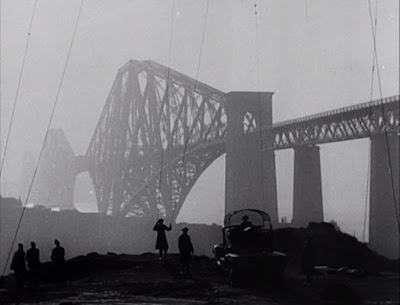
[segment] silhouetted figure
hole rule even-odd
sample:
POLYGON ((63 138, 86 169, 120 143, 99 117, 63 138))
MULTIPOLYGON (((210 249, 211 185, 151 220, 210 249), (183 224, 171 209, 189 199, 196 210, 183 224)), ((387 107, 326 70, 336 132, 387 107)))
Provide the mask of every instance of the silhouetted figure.
POLYGON ((11 265, 11 270, 13 270, 17 285, 16 295, 17 299, 17 303, 19 303, 20 298, 22 298, 25 277, 26 271, 25 257, 25 253, 23 249, 23 244, 19 243, 21 244, 18 244, 18 249, 14 254, 11 265))
POLYGON ((156 249, 159 250, 159 258, 160 260, 165 259, 168 251, 168 244, 165 231, 171 231, 172 227, 170 223, 169 227, 168 227, 163 224, 163 219, 159 219, 152 230, 157 231, 156 249))
POLYGON ((31 242, 31 248, 27 251, 26 255, 26 259, 30 275, 30 280, 32 287, 37 286, 38 282, 39 282, 40 270, 40 252, 38 248, 36 248, 36 246, 35 242, 31 242))
POLYGON ((184 274, 188 274, 192 257, 194 251, 192 243, 190 237, 187 233, 189 229, 185 226, 182 230, 182 232, 183 232, 179 238, 178 242, 178 246, 180 254, 181 269, 181 273, 184 274))
POLYGON ((249 221, 249 217, 246 215, 245 214, 242 218, 242 222, 241 225, 240 225, 243 230, 247 230, 252 227, 252 223, 249 221))
POLYGON ((306 284, 311 285, 314 268, 314 249, 313 249, 311 237, 308 237, 305 242, 305 243, 302 255, 302 270, 303 272, 306 276, 306 284))
POLYGON ((60 242, 56 239, 54 242, 56 246, 52 251, 51 255, 51 259, 53 263, 55 279, 58 281, 64 281, 65 279, 64 269, 65 261, 65 252, 64 248, 60 246, 60 242))

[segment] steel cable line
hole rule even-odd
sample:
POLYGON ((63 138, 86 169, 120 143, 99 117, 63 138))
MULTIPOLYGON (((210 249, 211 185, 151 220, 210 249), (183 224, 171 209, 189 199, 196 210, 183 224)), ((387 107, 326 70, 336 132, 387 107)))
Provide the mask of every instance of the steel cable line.
POLYGON ((4 267, 2 275, 4 275, 13 249, 18 232, 20 228, 26 207, 34 182, 41 159, 48 136, 53 117, 58 103, 61 90, 62 86, 65 76, 70 56, 75 38, 77 29, 79 22, 83 6, 84 0, 81 1, 71 40, 62 74, 57 92, 47 127, 46 132, 42 146, 39 155, 38 159, 33 175, 31 182, 24 205, 19 220, 12 242, 4 267))
MULTIPOLYGON (((0 0, 0 163, 2 158, 1 151, 1 134, 2 130, 1 125, 2 121, 1 117, 2 117, 1 107, 2 103, 1 98, 2 97, 1 92, 2 94, 1 87, 2 83, 1 82, 1 74, 2 69, 1 60, 2 59, 1 54, 1 42, 2 34, 1 36, 2 28, 1 18, 2 10, 2 1, 0 0)), ((1 178, 0 181, 0 258, 2 257, 1 252, 1 237, 2 231, 1 227, 2 213, 2 206, 1 187, 1 178)), ((0 262, 1 264, 1 259, 0 262)))
POLYGON ((390 173, 393 202, 395 210, 397 225, 399 233, 400 231, 400 225, 399 214, 397 205, 397 201, 393 175, 392 163, 391 159, 388 135, 386 128, 386 119, 384 113, 383 96, 382 91, 382 87, 380 73, 378 58, 377 49, 376 37, 377 17, 375 19, 375 31, 374 28, 374 23, 372 15, 371 1, 368 0, 369 13, 371 28, 371 32, 373 41, 373 45, 375 61, 377 69, 376 68, 377 73, 378 83, 381 105, 382 116, 384 128, 383 127, 385 138, 386 148, 388 160, 389 171, 390 173))
MULTIPOLYGON (((196 91, 198 82, 198 77, 200 68, 203 49, 207 24, 208 13, 209 9, 209 0, 207 0, 205 16, 205 19, 203 29, 201 42, 199 55, 195 80, 194 91, 196 91)), ((183 175, 183 171, 185 164, 187 146, 189 142, 189 138, 190 136, 189 133, 185 142, 182 160, 182 164, 180 170, 180 176, 178 184, 178 194, 180 194, 181 188, 181 184, 183 175)), ((173 206, 171 218, 171 222, 173 221, 173 217, 174 217, 177 200, 175 200, 173 206)), ((195 98, 193 95, 192 100, 191 106, 193 109, 194 101, 195 103, 195 98)), ((187 112, 186 115, 188 115, 187 112)), ((186 125, 185 128, 187 127, 186 125)))
POLYGON ((0 181, 2 176, 4 165, 4 163, 7 151, 10 136, 14 118, 16 108, 23 74, 26 61, 27 54, 31 35, 32 24, 33 24, 36 8, 38 0, 35 0, 33 8, 29 26, 25 47, 23 55, 22 63, 19 75, 19 77, 16 91, 12 110, 9 126, 4 148, 0 169, 0 181))
POLYGON ((367 174, 366 193, 365 201, 364 214, 363 234, 363 242, 367 241, 366 240, 366 225, 367 219, 368 201, 368 197, 370 189, 369 183, 370 185, 370 179, 369 179, 371 167, 370 168, 371 158, 371 143, 369 146, 368 155, 367 174))
MULTIPOLYGON (((1 161, 0 170, 0 224, 1 222, 1 192, 1 181, 4 165, 6 155, 10 136, 13 122, 20 89, 22 78, 26 60, 29 44, 31 34, 32 26, 35 14, 37 4, 37 0, 35 0, 29 25, 25 47, 23 55, 21 68, 20 70, 18 82, 12 110, 8 131, 6 138, 3 154, 1 156, 1 145, 0 148, 0 157, 1 161)), ((1 122, 0 124, 0 144, 1 142, 1 122)), ((1 0, 0 1, 0 20, 1 18, 1 0)), ((0 229, 0 245, 1 243, 1 227, 0 229)), ((1 109, 0 112, 0 122, 2 121, 1 116, 1 109)), ((0 29, 0 42, 1 40, 1 27, 0 29)), ((0 99, 0 110, 1 108, 1 97, 0 99)), ((1 78, 1 68, 0 70, 0 80, 1 78)), ((0 247, 0 254, 1 252, 1 245, 0 247)), ((1 55, 0 57, 0 63, 1 61, 1 55)), ((0 88, 1 86, 1 80, 0 82, 0 88)), ((1 44, 0 47, 1 50, 1 44)))
MULTIPOLYGON (((174 22, 175 0, 173 0, 172 8, 171 13, 170 37, 169 51, 168 60, 168 67, 165 94, 166 95, 165 100, 167 104, 169 97, 169 87, 170 69, 171 57, 172 53, 173 31, 174 22)), ((161 134, 160 135, 161 152, 160 165, 159 186, 159 194, 156 200, 157 200, 156 204, 157 214, 157 219, 158 221, 159 213, 159 209, 158 205, 162 198, 162 194, 161 189, 162 185, 163 163, 164 155, 163 142, 161 134)), ((161 109, 160 112, 160 125, 161 123, 162 113, 163 109, 161 109)), ((164 134, 166 134, 165 125, 163 125, 163 130, 164 134)), ((166 108, 166 103, 165 106, 166 108)))
MULTIPOLYGON (((370 173, 371 167, 370 169, 371 157, 371 143, 369 140, 368 145, 368 154, 367 175, 366 190, 365 203, 364 212, 363 235, 363 240, 365 243, 366 239, 366 227, 367 219, 368 201, 368 197, 370 189, 370 173)), ((375 49, 373 49, 372 60, 371 79, 370 96, 369 100, 372 101, 373 97, 374 86, 375 64, 375 49)), ((373 36, 376 37, 377 23, 377 0, 375 2, 375 25, 373 31, 373 36)), ((372 105, 369 110, 369 124, 371 124, 372 114, 372 105)), ((371 138, 371 134, 370 125, 368 128, 369 136, 370 140, 371 138)))
POLYGON ((262 187, 261 185, 262 195, 262 200, 261 207, 263 207, 264 202, 265 198, 264 189, 264 176, 263 171, 264 173, 263 151, 262 147, 263 143, 262 138, 261 117, 261 112, 260 79, 259 62, 258 41, 258 18, 257 3, 255 0, 254 6, 255 12, 254 10, 255 20, 255 37, 256 59, 256 68, 257 74, 258 106, 259 110, 258 113, 259 129, 260 147, 260 153, 261 171, 262 187))

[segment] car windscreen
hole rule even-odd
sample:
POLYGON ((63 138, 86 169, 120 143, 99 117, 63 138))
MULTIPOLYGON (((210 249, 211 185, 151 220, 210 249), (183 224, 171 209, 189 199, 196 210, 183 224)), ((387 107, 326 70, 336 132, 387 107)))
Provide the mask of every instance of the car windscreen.
POLYGON ((243 210, 233 214, 229 217, 229 223, 226 224, 230 226, 240 225, 244 221, 250 222, 253 226, 262 226, 268 228, 269 226, 269 217, 264 215, 267 215, 265 214, 261 214, 260 212, 249 210, 243 210), (267 223, 264 222, 267 221, 267 223))

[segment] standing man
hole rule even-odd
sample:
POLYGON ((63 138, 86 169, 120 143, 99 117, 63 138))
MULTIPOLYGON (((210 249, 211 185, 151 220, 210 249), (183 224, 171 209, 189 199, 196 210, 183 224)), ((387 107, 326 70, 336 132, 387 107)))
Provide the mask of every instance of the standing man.
POLYGON ((35 242, 31 242, 31 248, 27 251, 26 255, 26 259, 29 271, 30 271, 30 279, 32 287, 37 286, 37 285, 39 281, 40 269, 40 252, 38 248, 36 248, 36 246, 35 242))
POLYGON ((181 273, 185 275, 189 273, 189 269, 192 257, 194 251, 192 243, 190 237, 187 233, 189 229, 185 226, 182 230, 182 232, 183 232, 179 238, 178 242, 178 246, 180 254, 181 269, 181 273))
POLYGON ((159 250, 159 260, 166 259, 167 254, 168 250, 168 244, 165 231, 171 231, 172 227, 170 223, 169 227, 168 227, 163 224, 163 219, 159 219, 152 230, 157 231, 156 249, 159 250))
POLYGON ((64 248, 60 246, 60 242, 56 239, 54 242, 56 246, 52 251, 51 255, 51 259, 53 263, 55 275, 55 279, 58 281, 64 281, 65 277, 64 273, 65 257, 65 252, 64 248))
POLYGON ((11 266, 11 270, 15 271, 14 272, 14 275, 16 279, 17 285, 16 298, 17 296, 17 303, 19 303, 19 301, 23 294, 24 282, 26 271, 25 257, 25 253, 23 249, 23 244, 19 243, 21 244, 18 244, 18 249, 15 253, 12 260, 11 266))

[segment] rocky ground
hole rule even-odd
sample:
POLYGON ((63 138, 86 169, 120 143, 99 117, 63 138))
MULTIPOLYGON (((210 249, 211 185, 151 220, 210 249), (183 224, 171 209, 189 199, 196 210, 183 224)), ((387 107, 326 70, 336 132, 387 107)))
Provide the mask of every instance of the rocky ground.
MULTIPOLYGON (((274 249, 288 254, 288 261, 283 282, 259 280, 255 282, 246 277, 245 287, 235 288, 228 285, 223 275, 216 271, 214 259, 204 256, 195 256, 192 263, 191 276, 182 276, 179 272, 179 255, 170 253, 167 262, 160 262, 156 254, 148 253, 140 255, 118 255, 111 253, 104 255, 93 253, 68 260, 66 264, 66 282, 62 284, 54 283, 51 264, 47 263, 42 264, 40 285, 36 289, 26 288, 22 293, 15 290, 15 279, 11 274, 0 281, 0 304, 13 304, 18 297, 24 304, 62 305, 95 304, 155 304, 159 305, 172 304, 218 304, 222 305, 233 304, 279 304, 283 305, 302 304, 383 304, 388 305, 399 304, 399 260, 389 260, 371 251, 366 244, 358 242, 355 238, 336 230, 331 224, 312 224, 306 229, 283 228, 274 231, 274 249), (311 237, 315 254, 316 273, 312 285, 305 285, 305 280, 301 272, 301 254, 306 236, 311 237)), ((205 247, 212 249, 206 233, 202 238, 196 238, 197 243, 203 242, 205 247)))
MULTIPOLYGON (((46 305, 55 304, 65 305, 92 304, 202 304, 281 304, 285 305, 294 304, 399 304, 399 275, 392 272, 371 275, 334 274, 321 272, 315 278, 311 286, 304 285, 304 279, 302 275, 288 272, 284 282, 280 284, 272 283, 253 283, 247 287, 235 288, 229 286, 222 275, 216 272, 213 260, 206 257, 194 257, 191 276, 182 277, 179 273, 179 259, 177 255, 171 254, 166 263, 158 261, 157 255, 151 253, 140 255, 101 255, 91 254, 86 256, 78 257, 67 262, 68 281, 64 284, 52 283, 50 264, 43 264, 43 281, 35 291, 26 288, 23 296, 19 294, 23 304, 33 303, 46 305)), ((16 293, 14 289, 14 280, 12 276, 7 276, 3 281, 0 297, 0 304, 10 304, 15 303, 16 293)))

